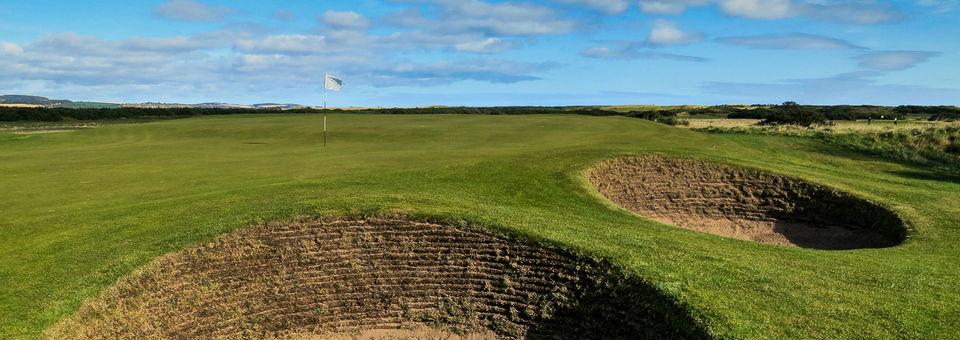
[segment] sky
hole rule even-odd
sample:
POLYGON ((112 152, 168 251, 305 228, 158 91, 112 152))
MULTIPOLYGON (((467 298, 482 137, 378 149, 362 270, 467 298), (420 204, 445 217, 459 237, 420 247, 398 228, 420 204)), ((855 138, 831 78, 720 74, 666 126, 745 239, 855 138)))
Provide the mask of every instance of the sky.
POLYGON ((757 104, 796 101, 803 104, 960 105, 960 0, 510 0, 355 0, 345 1, 299 0, 222 1, 218 0, 86 1, 1 0, 0 5, 0 94, 28 94, 60 99, 117 102, 225 102, 247 104, 270 102, 321 105, 323 76, 328 73, 345 80, 343 91, 327 93, 330 106, 430 106, 674 104, 757 104))

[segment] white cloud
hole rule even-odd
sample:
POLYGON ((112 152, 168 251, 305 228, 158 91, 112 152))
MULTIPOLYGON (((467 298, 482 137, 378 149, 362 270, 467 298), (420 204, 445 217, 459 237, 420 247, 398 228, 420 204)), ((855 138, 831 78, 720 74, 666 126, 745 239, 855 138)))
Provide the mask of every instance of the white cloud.
POLYGON ((627 0, 555 0, 562 3, 585 6, 608 14, 617 14, 622 13, 628 9, 630 2, 627 0))
MULTIPOLYGON (((755 19, 767 20, 780 19, 801 16, 822 20, 858 24, 875 24, 893 21, 903 17, 898 11, 888 3, 871 0, 671 0, 640 0, 639 5, 641 10, 648 13, 676 15, 682 13, 691 7, 716 4, 723 13, 731 16, 755 19)), ((943 7, 939 0, 921 0, 919 2, 930 1, 929 6, 943 7)))
POLYGON ((654 23, 654 25, 647 39, 648 44, 661 46, 668 45, 675 45, 688 44, 702 40, 703 34, 686 32, 680 29, 677 24, 669 21, 660 20, 654 23))
POLYGON ((859 65, 865 68, 882 71, 895 71, 908 69, 939 55, 940 53, 936 52, 920 51, 879 51, 862 55, 858 57, 859 65))
POLYGON ((728 14, 736 16, 757 19, 779 19, 788 17, 793 15, 793 6, 789 0, 720 0, 719 4, 721 9, 728 14))
POLYGON ((370 26, 370 23, 368 19, 359 13, 351 11, 336 11, 328 10, 320 18, 322 22, 331 27, 341 29, 364 29, 370 26))
POLYGON ((580 52, 581 56, 589 58, 617 60, 656 59, 693 62, 704 62, 709 60, 701 57, 656 51, 656 48, 694 43, 702 40, 703 34, 683 31, 676 23, 664 20, 657 20, 654 24, 647 38, 642 41, 629 41, 597 46, 585 49, 580 52))
POLYGON ((190 51, 212 47, 211 42, 205 39, 199 39, 195 37, 180 37, 158 38, 145 38, 135 37, 122 42, 122 46, 133 50, 156 51, 190 51))
POLYGON ((487 38, 482 40, 472 41, 468 41, 454 45, 454 49, 459 51, 481 53, 489 53, 502 51, 511 48, 512 44, 497 38, 487 38))
POLYGON ((17 55, 23 53, 23 48, 16 44, 7 42, 0 42, 0 54, 5 55, 17 55))
POLYGON ((514 46, 513 41, 471 32, 440 34, 418 31, 378 35, 356 30, 329 30, 298 34, 271 34, 253 29, 246 31, 238 28, 232 31, 217 31, 188 36, 158 37, 109 40, 71 33, 51 34, 23 46, 0 42, 0 74, 7 75, 0 80, 0 90, 32 88, 39 93, 56 93, 84 88, 95 89, 104 96, 122 93, 124 98, 150 98, 155 91, 162 91, 168 95, 183 94, 192 98, 201 97, 215 98, 226 93, 262 93, 300 84, 315 84, 322 73, 333 71, 350 78, 353 84, 381 86, 437 86, 464 80, 499 83, 512 83, 539 79, 535 74, 560 66, 552 63, 524 63, 494 58, 462 59, 456 54, 447 56, 443 62, 425 63, 403 61, 404 52, 414 49, 462 51, 472 53, 490 53, 514 46))
POLYGON ((796 34, 778 35, 762 35, 752 36, 730 37, 718 39, 721 43, 751 47, 755 48, 774 49, 863 49, 863 47, 858 46, 844 40, 824 36, 807 34, 795 33, 796 34))
POLYGON ((241 50, 248 52, 265 53, 277 53, 281 54, 290 53, 294 54, 299 53, 319 53, 324 51, 327 46, 325 36, 315 35, 292 34, 290 35, 274 35, 259 39, 247 39, 236 41, 236 47, 241 50))
MULTIPOLYGON (((495 36, 531 36, 567 33, 573 31, 577 26, 576 22, 559 17, 551 8, 537 5, 505 2, 501 3, 494 3, 478 0, 393 0, 398 2, 425 3, 435 5, 441 9, 442 14, 440 20, 431 20, 421 17, 415 18, 409 17, 402 19, 409 22, 432 26, 429 29, 446 32, 480 32, 495 36)), ((404 11, 405 15, 419 15, 418 12, 404 11)))
POLYGON ((154 11, 155 14, 163 18, 174 20, 200 22, 214 22, 222 20, 226 16, 233 12, 230 8, 219 6, 210 6, 194 0, 170 0, 159 5, 154 11))

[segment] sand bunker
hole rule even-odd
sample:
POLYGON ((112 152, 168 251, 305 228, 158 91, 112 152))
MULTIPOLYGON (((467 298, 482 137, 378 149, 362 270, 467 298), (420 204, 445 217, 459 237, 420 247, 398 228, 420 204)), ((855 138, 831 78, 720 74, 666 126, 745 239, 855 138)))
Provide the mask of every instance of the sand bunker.
POLYGON ((855 196, 795 179, 766 172, 701 161, 657 156, 642 156, 612 160, 600 164, 589 172, 588 178, 600 192, 615 203, 633 212, 667 224, 728 237, 778 245, 831 250, 890 247, 902 243, 906 235, 905 224, 896 214, 880 206, 855 196))
POLYGON ((265 225, 233 233, 207 245, 164 256, 85 303, 75 315, 45 332, 50 338, 252 338, 275 337, 314 338, 449 338, 482 339, 495 337, 562 338, 705 338, 709 334, 694 322, 681 307, 643 281, 627 275, 607 263, 580 256, 561 249, 470 227, 455 227, 401 220, 365 220, 328 222, 310 221, 265 225))

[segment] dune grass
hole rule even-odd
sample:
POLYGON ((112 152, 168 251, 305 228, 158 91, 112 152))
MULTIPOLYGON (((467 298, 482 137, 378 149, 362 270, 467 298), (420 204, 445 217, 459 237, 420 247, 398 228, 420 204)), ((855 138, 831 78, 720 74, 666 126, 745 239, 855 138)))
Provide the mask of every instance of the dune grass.
POLYGON ((845 151, 811 139, 781 136, 706 134, 625 117, 547 116, 423 116, 339 115, 332 117, 330 146, 321 148, 320 115, 198 117, 142 124, 111 125, 65 133, 21 135, 0 131, 0 338, 33 338, 120 277, 161 255, 255 223, 307 215, 399 213, 506 228, 612 259, 681 301, 718 336, 740 338, 956 338, 960 337, 960 261, 960 181, 932 171, 845 151), (888 205, 907 218, 913 228, 909 241, 897 248, 835 252, 785 248, 728 239, 658 224, 616 208, 588 186, 581 173, 593 164, 617 155, 657 153, 703 158, 769 170, 836 187, 888 205))
POLYGON ((932 166, 949 173, 957 174, 960 170, 960 124, 953 122, 907 120, 897 124, 892 121, 880 121, 872 123, 860 121, 856 122, 844 121, 828 126, 804 127, 789 125, 765 126, 744 124, 747 120, 707 120, 698 120, 694 128, 702 132, 777 135, 817 138, 829 144, 863 153, 876 155, 897 161, 910 162, 923 166, 932 166))

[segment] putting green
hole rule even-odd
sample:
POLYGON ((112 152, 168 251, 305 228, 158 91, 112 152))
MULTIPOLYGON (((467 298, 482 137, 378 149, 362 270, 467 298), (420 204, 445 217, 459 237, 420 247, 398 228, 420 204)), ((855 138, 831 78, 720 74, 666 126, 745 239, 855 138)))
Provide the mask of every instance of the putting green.
POLYGON ((24 135, 0 134, 0 337, 37 337, 46 328, 74 312, 82 302, 158 256, 213 239, 220 234, 266 221, 287 220, 295 216, 358 215, 393 213, 455 224, 463 222, 510 230, 609 259, 683 303, 691 315, 722 337, 919 337, 960 338, 960 295, 955 284, 960 281, 960 180, 909 166, 840 151, 811 140, 770 136, 707 135, 631 118, 571 116, 427 116, 339 115, 332 117, 329 147, 321 148, 320 115, 260 116, 202 117, 135 125, 115 125, 66 133, 24 135), (657 153, 704 159, 763 169, 846 191, 895 209, 912 227, 908 241, 894 248, 833 251, 778 247, 695 232, 640 218, 607 201, 589 185, 582 172, 596 163, 622 155, 657 153))

